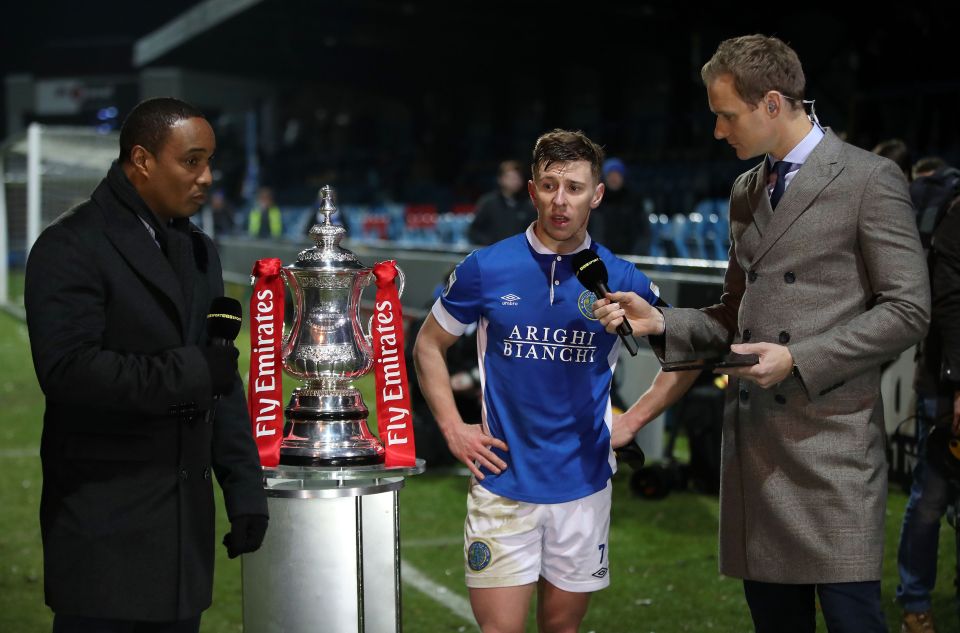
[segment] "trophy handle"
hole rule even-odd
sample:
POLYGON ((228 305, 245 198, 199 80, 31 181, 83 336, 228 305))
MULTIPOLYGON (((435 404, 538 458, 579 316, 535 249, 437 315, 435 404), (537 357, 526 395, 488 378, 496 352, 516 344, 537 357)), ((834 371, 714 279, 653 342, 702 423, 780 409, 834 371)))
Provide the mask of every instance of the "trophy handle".
POLYGON ((405 286, 405 275, 401 267, 396 263, 395 268, 397 272, 398 293, 398 297, 402 298, 405 286))
MULTIPOLYGON (((375 313, 375 309, 373 309, 367 322, 366 332, 361 329, 361 333, 364 337, 366 342, 370 347, 372 351, 373 348, 373 338, 372 334, 373 328, 372 324, 375 313)), ((362 293, 365 288, 374 283, 374 276, 371 272, 364 283, 360 293, 362 293)), ((359 299, 358 301, 358 317, 359 315, 359 299)))
POLYGON ((292 306, 294 314, 291 320, 291 326, 288 332, 284 326, 281 336, 281 343, 282 347, 281 358, 287 358, 292 351, 292 345, 295 340, 293 334, 298 331, 300 327, 302 298, 302 292, 293 274, 285 268, 280 268, 285 285, 290 291, 293 296, 292 306))

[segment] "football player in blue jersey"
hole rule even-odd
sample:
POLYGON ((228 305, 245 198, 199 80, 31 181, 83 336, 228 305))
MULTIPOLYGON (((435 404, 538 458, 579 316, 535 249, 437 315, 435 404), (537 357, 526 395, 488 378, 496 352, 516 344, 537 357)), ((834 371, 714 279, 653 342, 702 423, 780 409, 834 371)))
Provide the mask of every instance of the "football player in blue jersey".
POLYGON ((612 473, 616 464, 611 447, 612 412, 609 397, 611 380, 621 344, 616 336, 606 333, 591 311, 596 297, 575 279, 570 261, 575 253, 591 248, 607 266, 610 288, 631 290, 655 305, 659 300, 657 288, 636 267, 591 240, 587 230, 591 211, 599 206, 605 190, 600 178, 603 150, 580 132, 554 130, 537 139, 528 189, 538 217, 525 231, 470 254, 457 266, 419 333, 413 354, 422 391, 453 455, 472 471, 465 527, 465 574, 474 613, 484 633, 522 632, 533 591, 538 590, 537 624, 542 632, 576 631, 585 614, 591 593, 608 586, 608 540, 612 473), (464 424, 454 403, 444 352, 476 321, 483 401, 481 425, 464 424))

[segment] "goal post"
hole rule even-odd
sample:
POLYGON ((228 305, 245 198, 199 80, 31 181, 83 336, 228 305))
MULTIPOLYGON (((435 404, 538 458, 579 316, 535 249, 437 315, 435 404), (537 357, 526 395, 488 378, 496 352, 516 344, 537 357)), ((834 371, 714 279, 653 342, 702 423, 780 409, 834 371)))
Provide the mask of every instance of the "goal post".
POLYGON ((44 125, 33 123, 26 130, 0 143, 0 308, 22 314, 22 283, 25 264, 30 249, 43 229, 65 211, 89 198, 119 152, 118 132, 101 133, 89 128, 44 125))

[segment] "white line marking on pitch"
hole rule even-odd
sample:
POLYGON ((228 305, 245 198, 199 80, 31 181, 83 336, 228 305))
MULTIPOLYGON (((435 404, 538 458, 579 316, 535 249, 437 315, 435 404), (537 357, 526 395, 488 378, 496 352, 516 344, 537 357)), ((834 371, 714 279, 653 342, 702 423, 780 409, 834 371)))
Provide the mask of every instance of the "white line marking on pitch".
POLYGON ((410 585, 428 597, 437 602, 464 620, 474 625, 473 629, 476 630, 475 622, 472 610, 468 600, 432 580, 406 560, 401 560, 401 576, 403 582, 410 585))
POLYGON ((0 458, 12 458, 35 457, 39 457, 39 447, 35 447, 31 448, 7 449, 0 449, 0 458))
POLYGON ((453 537, 446 537, 415 539, 409 539, 403 538, 402 543, 402 547, 434 547, 452 545, 462 545, 463 541, 463 536, 455 536, 453 537))

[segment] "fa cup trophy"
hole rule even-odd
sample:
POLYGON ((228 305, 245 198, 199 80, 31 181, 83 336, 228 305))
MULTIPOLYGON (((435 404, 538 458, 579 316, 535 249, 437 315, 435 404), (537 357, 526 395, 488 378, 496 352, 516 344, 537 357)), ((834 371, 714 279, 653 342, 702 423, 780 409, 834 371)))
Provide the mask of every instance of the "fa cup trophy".
MULTIPOLYGON (((280 449, 280 463, 286 465, 313 466, 353 466, 378 464, 384 461, 384 447, 368 430, 366 419, 369 413, 359 392, 351 383, 372 370, 373 352, 369 331, 364 333, 360 320, 360 300, 363 289, 373 282, 373 269, 364 266, 352 252, 340 246, 346 229, 331 223, 331 217, 336 211, 333 188, 326 186, 321 189, 323 222, 313 226, 309 233, 316 245, 300 252, 296 262, 283 268, 283 275, 293 297, 294 313, 289 333, 285 335, 282 352, 283 366, 288 374, 304 382, 294 390, 287 408, 283 438, 280 449)), ((404 276, 398 267, 399 293, 403 294, 404 276)))

